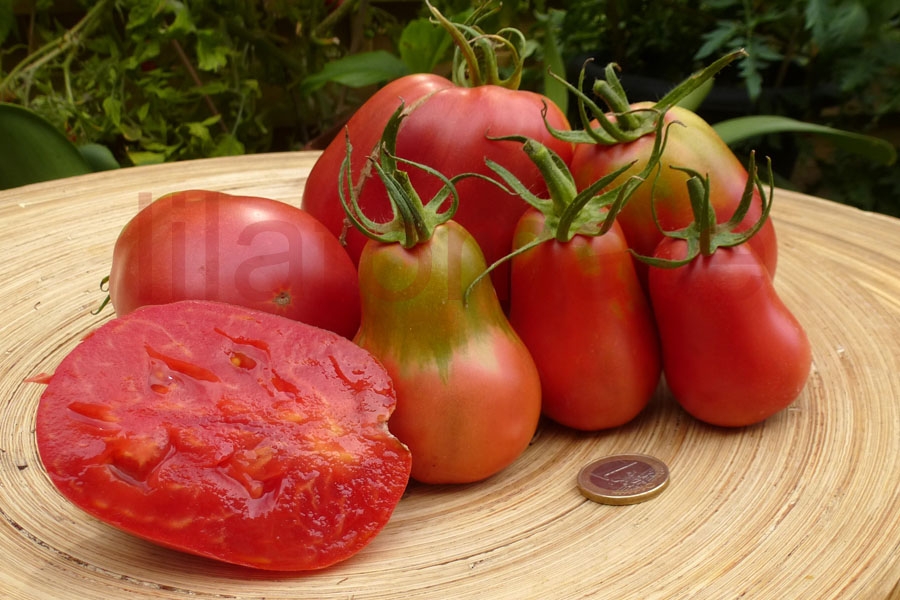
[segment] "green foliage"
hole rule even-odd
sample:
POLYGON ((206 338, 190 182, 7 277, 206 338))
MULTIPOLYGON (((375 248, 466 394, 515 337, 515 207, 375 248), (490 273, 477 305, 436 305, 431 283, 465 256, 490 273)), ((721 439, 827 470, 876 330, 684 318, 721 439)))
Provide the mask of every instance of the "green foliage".
POLYGON ((675 82, 697 69, 700 65, 692 56, 699 46, 698 41, 710 23, 710 17, 701 11, 696 0, 573 0, 568 3, 561 29, 561 35, 569 58, 587 54, 596 55, 602 66, 607 62, 615 62, 627 73, 658 77, 675 82))
POLYGON ((740 65, 740 74, 752 99, 759 99, 763 85, 779 87, 785 83, 785 79, 799 72, 806 73, 806 82, 834 85, 840 92, 856 94, 856 100, 864 102, 863 109, 876 117, 897 110, 900 99, 900 3, 895 0, 769 0, 761 3, 744 0, 706 0, 705 5, 718 19, 715 26, 703 35, 704 43, 694 56, 698 59, 706 59, 736 48, 746 48, 750 57, 740 65))
MULTIPOLYGON (((352 113, 377 87, 404 74, 418 72, 449 74, 452 44, 448 35, 432 21, 424 1, 393 0, 73 0, 69 2, 0 0, 0 100, 30 108, 96 161, 101 168, 226 155, 323 147, 352 113)), ((619 64, 625 74, 658 77, 673 84, 733 48, 744 47, 750 55, 716 79, 716 86, 737 84, 759 101, 752 112, 797 118, 815 126, 878 135, 879 124, 895 120, 900 107, 900 0, 511 0, 431 0, 438 11, 458 21, 485 3, 494 10, 478 25, 490 33, 511 26, 525 33, 523 88, 543 92, 565 109, 568 91, 550 73, 563 76, 574 59, 590 54, 619 64), (778 104, 765 102, 764 89, 789 89, 778 104), (820 89, 828 91, 825 103, 815 96, 820 89)), ((845 155, 840 147, 824 156, 810 149, 811 134, 794 132, 802 160, 818 178, 797 185, 803 191, 892 213, 900 211, 897 168, 859 163, 859 155, 845 155)), ((872 148, 883 157, 884 144, 872 148)))
POLYGON ((10 0, 0 0, 0 34, 8 30, 0 59, 0 97, 27 107, 46 118, 78 144, 97 143, 110 147, 121 164, 139 164, 304 147, 340 120, 360 101, 344 85, 362 86, 380 83, 403 73, 391 52, 374 52, 373 39, 381 35, 389 43, 403 28, 393 16, 371 5, 363 12, 356 10, 363 0, 309 2, 220 0, 104 0, 82 3, 83 11, 62 14, 49 2, 35 4, 30 13, 7 19, 10 0), (348 55, 358 62, 356 75, 366 73, 370 78, 363 82, 344 72, 340 77, 322 78, 316 85, 302 85, 312 75, 348 55), (370 50, 388 66, 373 77, 372 62, 363 60, 370 50))

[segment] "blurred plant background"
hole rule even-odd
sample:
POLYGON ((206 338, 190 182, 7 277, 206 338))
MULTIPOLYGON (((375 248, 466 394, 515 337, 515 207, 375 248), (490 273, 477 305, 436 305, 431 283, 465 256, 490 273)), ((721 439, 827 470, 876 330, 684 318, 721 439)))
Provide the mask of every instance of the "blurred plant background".
MULTIPOLYGON (((129 166, 225 155, 323 148, 352 113, 380 85, 410 72, 447 72, 452 51, 449 37, 429 19, 425 2, 417 0, 0 0, 0 101, 31 109, 78 146, 97 144, 110 151, 113 165, 129 166)), ((487 32, 514 25, 529 39, 523 88, 544 92, 568 108, 574 126, 579 122, 567 92, 546 75, 548 68, 575 81, 581 68, 616 61, 632 101, 655 99, 680 80, 729 50, 744 47, 750 56, 727 68, 697 111, 712 123, 735 116, 758 114, 781 115, 886 139, 896 148, 900 143, 900 0, 507 0, 482 26, 487 32)), ((867 209, 900 216, 900 169, 842 149, 825 136, 781 132, 744 140, 733 146, 739 155, 754 147, 773 156, 779 185, 867 209)), ((473 8, 470 2, 433 0, 432 4, 448 17, 460 18, 473 8)))

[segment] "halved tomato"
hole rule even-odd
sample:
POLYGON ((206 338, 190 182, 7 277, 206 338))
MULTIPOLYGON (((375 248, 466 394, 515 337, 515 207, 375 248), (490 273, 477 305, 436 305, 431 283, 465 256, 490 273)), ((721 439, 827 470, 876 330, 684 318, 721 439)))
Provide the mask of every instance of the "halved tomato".
POLYGON ((228 562, 269 570, 308 570, 330 566, 360 551, 385 526, 405 489, 411 469, 410 451, 388 431, 387 422, 397 402, 392 383, 383 367, 367 352, 335 333, 265 312, 212 301, 183 301, 142 307, 110 321, 85 338, 60 364, 40 399, 37 415, 37 444, 45 468, 59 491, 81 509, 113 526, 164 546, 228 562))

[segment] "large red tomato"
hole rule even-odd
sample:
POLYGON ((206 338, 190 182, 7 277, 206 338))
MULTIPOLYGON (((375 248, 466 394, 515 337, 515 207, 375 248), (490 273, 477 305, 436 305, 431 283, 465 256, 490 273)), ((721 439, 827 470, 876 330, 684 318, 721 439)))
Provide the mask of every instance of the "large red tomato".
POLYGON ((267 198, 236 196, 214 191, 188 190, 163 196, 142 209, 124 228, 115 244, 109 281, 110 298, 118 315, 126 315, 140 306, 189 299, 216 300, 262 310, 331 330, 349 338, 354 335, 359 323, 359 293, 355 267, 333 234, 313 217, 298 207, 267 198))
POLYGON ((143 307, 105 323, 73 349, 55 371, 38 404, 35 433, 42 462, 57 489, 82 510, 120 529, 168 547, 232 563, 270 570, 306 570, 326 567, 359 552, 385 526, 407 485, 411 463, 410 451, 389 432, 386 424, 397 402, 389 375, 375 358, 342 336, 303 323, 230 304, 202 301, 183 301, 143 307))
MULTIPOLYGON (((396 152, 399 157, 426 165, 449 177, 466 173, 491 174, 484 161, 489 158, 503 165, 534 193, 543 195, 546 188, 538 169, 519 151, 516 142, 495 140, 490 138, 516 135, 534 138, 552 149, 567 162, 572 156, 572 143, 552 137, 543 118, 556 129, 569 129, 569 123, 563 111, 546 97, 537 93, 490 84, 464 87, 433 75, 412 75, 395 81, 375 94, 359 108, 348 124, 346 132, 353 150, 352 162, 353 184, 359 182, 367 158, 375 149, 385 123, 402 102, 409 110, 397 136, 396 152)), ((458 182, 460 205, 454 219, 475 237, 489 265, 509 253, 516 223, 527 207, 521 199, 484 180, 469 178, 458 182)), ((346 154, 345 136, 340 135, 328 146, 312 169, 306 184, 302 207, 328 226, 344 243, 356 263, 368 238, 346 222, 339 196, 339 173, 346 154)), ((376 175, 366 181, 359 196, 359 204, 364 214, 377 221, 387 221, 392 214, 386 191, 376 175)), ((411 183, 426 202, 442 187, 441 180, 419 169, 408 168, 411 183)), ((491 274, 499 299, 505 304, 508 297, 509 266, 504 263, 491 274)))

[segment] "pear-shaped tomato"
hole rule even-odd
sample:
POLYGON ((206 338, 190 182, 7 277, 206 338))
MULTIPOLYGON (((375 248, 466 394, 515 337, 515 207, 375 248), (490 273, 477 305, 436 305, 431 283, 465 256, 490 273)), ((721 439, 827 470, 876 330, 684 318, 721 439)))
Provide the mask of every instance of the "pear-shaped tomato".
POLYGON ((738 217, 754 197, 763 201, 763 214, 749 230, 737 231, 742 222, 734 216, 723 224, 718 222, 709 201, 713 181, 690 169, 680 169, 678 175, 688 172, 687 186, 694 211, 694 222, 681 230, 667 234, 649 261, 648 287, 662 345, 664 377, 671 392, 684 409, 699 420, 716 425, 734 427, 758 423, 785 408, 799 396, 808 378, 812 361, 810 343, 802 326, 777 295, 770 272, 749 242, 765 221, 771 206, 771 191, 766 199, 751 156, 751 178, 747 182, 737 213, 738 217))
POLYGON ((511 464, 527 447, 536 429, 541 407, 541 385, 532 357, 505 317, 489 278, 478 283, 467 300, 463 300, 467 287, 487 266, 474 238, 452 220, 436 227, 429 240, 407 249, 395 243, 370 242, 363 251, 359 267, 363 319, 355 342, 378 358, 392 377, 399 404, 389 423, 391 432, 409 447, 413 455, 412 478, 425 483, 463 483, 485 479, 511 464))
MULTIPOLYGON (((673 269, 650 267, 649 287, 662 344, 665 378, 672 395, 685 410, 696 418, 710 424, 736 427, 760 422, 790 405, 800 394, 808 378, 811 364, 811 348, 804 329, 778 296, 767 268, 748 244, 718 249, 711 255, 700 255, 686 265, 673 269)), ((688 245, 684 240, 665 239, 654 256, 666 259, 683 259, 688 245)))
MULTIPOLYGON (((622 171, 610 173, 579 192, 563 159, 534 139, 519 138, 524 152, 540 170, 550 191, 550 199, 536 197, 502 165, 488 161, 488 165, 531 207, 519 221, 510 258, 512 269, 509 320, 532 354, 541 378, 543 414, 562 424, 579 430, 597 430, 620 426, 632 420, 645 408, 657 388, 661 371, 659 343, 648 299, 635 271, 634 262, 616 219, 620 207, 626 204, 642 178, 633 178, 611 189, 605 189, 622 171)), ((643 177, 657 166, 663 140, 659 138, 643 177)))
MULTIPOLYGON (((397 395, 397 408, 388 426, 412 450, 412 478, 425 483, 466 483, 485 479, 510 465, 527 448, 539 421, 541 396, 539 376, 531 355, 508 322, 489 277, 471 285, 488 268, 475 238, 451 218, 459 200, 453 182, 426 168, 453 196, 448 210, 442 210, 448 195, 439 193, 424 206, 406 171, 399 169, 392 150, 403 114, 401 106, 386 126, 380 162, 374 167, 389 190, 395 210, 394 219, 381 225, 368 219, 355 199, 357 186, 350 185, 350 201, 342 196, 349 219, 372 239, 364 247, 358 267, 362 311, 361 326, 353 341, 377 357, 391 376, 397 395)), ((353 161, 349 143, 345 170, 353 161)))
MULTIPOLYGON (((635 272, 634 262, 618 225, 601 235, 576 235, 568 242, 549 240, 514 257, 512 261, 510 321, 530 351, 539 369, 542 387, 542 413, 555 421, 572 428, 591 431, 616 427, 629 422, 645 408, 657 388, 661 371, 659 342, 649 302, 635 272)), ((523 248, 543 233, 546 217, 531 209, 521 218, 513 246, 523 248)))

